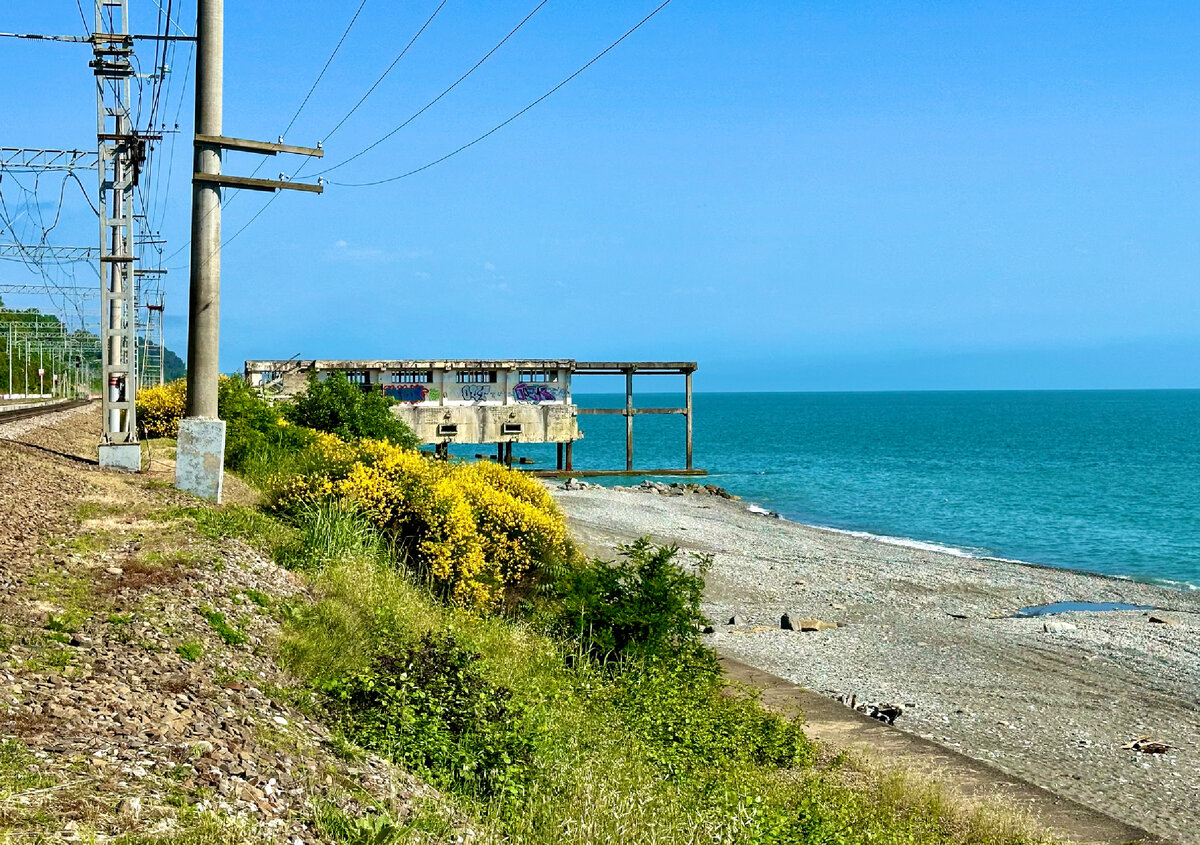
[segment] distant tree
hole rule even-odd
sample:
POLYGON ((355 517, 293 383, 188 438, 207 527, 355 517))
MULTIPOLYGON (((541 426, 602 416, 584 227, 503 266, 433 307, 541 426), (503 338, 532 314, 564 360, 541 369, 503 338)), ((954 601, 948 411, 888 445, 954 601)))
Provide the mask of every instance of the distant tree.
POLYGON ((341 372, 334 372, 324 380, 319 380, 314 372, 310 371, 305 392, 284 409, 285 416, 291 423, 334 434, 349 440, 362 438, 387 439, 394 444, 407 448, 417 448, 419 442, 412 430, 390 412, 389 408, 394 402, 377 389, 364 390, 359 385, 351 384, 341 372))

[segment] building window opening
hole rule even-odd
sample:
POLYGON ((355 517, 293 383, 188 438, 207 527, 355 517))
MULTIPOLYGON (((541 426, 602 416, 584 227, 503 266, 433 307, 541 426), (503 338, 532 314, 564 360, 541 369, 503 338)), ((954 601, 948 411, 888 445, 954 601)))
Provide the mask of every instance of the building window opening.
POLYGON ((346 371, 345 374, 346 379, 352 384, 362 385, 366 385, 370 383, 369 374, 365 371, 346 371))
POLYGON ((437 435, 440 437, 453 437, 458 435, 458 428, 457 424, 442 424, 437 426, 437 435))
POLYGON ((400 384, 409 384, 432 383, 433 379, 433 375, 432 370, 404 370, 392 374, 392 382, 400 384))
POLYGON ((558 381, 558 370, 522 370, 520 373, 520 381, 528 383, 554 383, 558 381))
POLYGON ((488 371, 480 370, 465 370, 456 372, 456 382, 462 384, 474 384, 497 383, 497 372, 493 370, 488 371))
POLYGON ((519 423, 504 423, 502 426, 502 435, 509 436, 521 435, 523 430, 523 424, 519 423))

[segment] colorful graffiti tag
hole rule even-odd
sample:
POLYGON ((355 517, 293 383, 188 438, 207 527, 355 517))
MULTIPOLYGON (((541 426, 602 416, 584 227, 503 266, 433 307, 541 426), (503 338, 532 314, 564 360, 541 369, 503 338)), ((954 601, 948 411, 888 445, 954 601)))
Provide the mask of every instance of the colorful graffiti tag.
POLYGON ((522 382, 513 387, 513 397, 517 402, 525 404, 536 404, 544 402, 557 402, 561 397, 561 391, 557 388, 553 388, 540 384, 522 382))
POLYGON ((486 402, 498 398, 494 393, 491 387, 484 385, 463 385, 461 389, 461 395, 463 400, 477 403, 482 402, 486 402))
POLYGON ((383 386, 384 394, 403 403, 414 404, 425 401, 430 392, 429 388, 419 384, 388 384, 383 386))

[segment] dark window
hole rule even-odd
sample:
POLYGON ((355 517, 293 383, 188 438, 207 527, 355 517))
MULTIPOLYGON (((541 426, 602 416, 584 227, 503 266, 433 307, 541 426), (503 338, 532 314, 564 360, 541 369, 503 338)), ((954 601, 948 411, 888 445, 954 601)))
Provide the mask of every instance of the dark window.
POLYGON ((522 370, 520 373, 520 381, 528 383, 552 383, 558 381, 558 370, 522 370))
POLYGON ((458 432, 458 428, 457 424, 440 424, 437 429, 437 435, 440 437, 451 437, 456 436, 458 432))
POLYGON ((353 384, 365 385, 370 383, 369 374, 365 371, 346 371, 345 376, 348 381, 353 384))
POLYGON ((403 384, 432 383, 433 379, 433 374, 431 370, 404 370, 392 374, 392 382, 403 384))
POLYGON ((456 372, 456 383, 467 384, 497 383, 497 372, 493 370, 464 370, 456 372))
POLYGON ((523 424, 519 423, 504 423, 502 426, 502 435, 520 435, 523 430, 523 424))

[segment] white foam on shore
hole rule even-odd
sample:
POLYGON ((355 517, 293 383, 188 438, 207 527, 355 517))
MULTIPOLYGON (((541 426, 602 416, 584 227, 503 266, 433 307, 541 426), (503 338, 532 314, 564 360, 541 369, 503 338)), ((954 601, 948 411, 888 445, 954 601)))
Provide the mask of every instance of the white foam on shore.
MULTIPOLYGON (((817 526, 829 531, 885 544, 950 555, 958 557, 977 559, 986 556, 963 549, 927 541, 923 541, 910 538, 876 534, 864 531, 850 530, 821 526, 817 526)), ((998 558, 987 558, 989 559, 1002 560, 998 558)))
POLYGON ((973 551, 929 541, 925 541, 904 537, 877 534, 861 530, 853 530, 791 520, 757 505, 751 505, 745 509, 754 514, 773 514, 779 520, 879 543, 964 558, 1025 566, 1082 572, 1112 579, 1185 591, 1200 591, 1200 585, 1192 582, 1149 576, 1140 577, 1100 572, 1072 567, 1034 563, 1022 560, 1005 558, 988 554, 982 550, 973 551))

